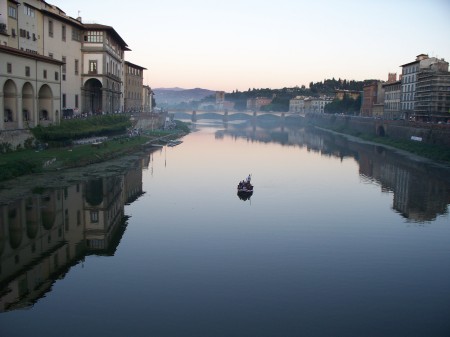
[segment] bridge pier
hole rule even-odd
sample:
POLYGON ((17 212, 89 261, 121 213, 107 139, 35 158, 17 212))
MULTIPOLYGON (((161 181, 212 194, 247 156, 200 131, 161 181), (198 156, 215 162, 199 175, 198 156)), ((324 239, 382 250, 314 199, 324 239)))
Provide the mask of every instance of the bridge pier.
POLYGON ((224 113, 223 120, 223 122, 228 122, 229 118, 228 110, 227 109, 224 113))

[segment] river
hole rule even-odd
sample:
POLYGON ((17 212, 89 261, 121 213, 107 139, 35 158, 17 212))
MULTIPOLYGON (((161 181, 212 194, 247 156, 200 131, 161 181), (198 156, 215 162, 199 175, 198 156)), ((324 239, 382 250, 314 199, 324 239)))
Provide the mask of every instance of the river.
POLYGON ((61 172, 51 177, 37 176, 13 190, 2 190, 0 212, 0 336, 259 336, 450 336, 450 170, 406 157, 379 146, 357 143, 335 134, 275 120, 223 122, 219 120, 200 120, 178 146, 154 147, 146 153, 129 158, 126 163, 108 163, 100 168, 61 172), (236 184, 251 174, 255 192, 247 201, 237 197, 236 184))

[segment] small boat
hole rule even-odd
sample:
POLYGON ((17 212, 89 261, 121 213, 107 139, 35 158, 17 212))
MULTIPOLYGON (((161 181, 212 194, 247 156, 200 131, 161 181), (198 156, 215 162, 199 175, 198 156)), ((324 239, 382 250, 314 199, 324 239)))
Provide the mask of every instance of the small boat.
POLYGON ((169 141, 167 145, 170 147, 172 147, 180 144, 183 142, 180 140, 172 140, 174 141, 169 141))
POLYGON ((247 200, 252 196, 254 188, 252 184, 251 183, 251 175, 249 175, 247 179, 239 182, 239 183, 237 187, 237 194, 239 198, 243 200, 247 200))

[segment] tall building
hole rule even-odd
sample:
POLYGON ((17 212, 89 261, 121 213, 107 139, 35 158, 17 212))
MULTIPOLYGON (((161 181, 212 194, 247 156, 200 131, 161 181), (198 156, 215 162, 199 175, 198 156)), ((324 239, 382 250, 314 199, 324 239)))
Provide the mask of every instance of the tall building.
POLYGON ((435 121, 443 120, 444 121, 450 120, 450 74, 448 70, 449 63, 441 59, 421 69, 417 76, 416 95, 416 99, 414 111, 414 117, 416 120, 435 121))
POLYGON ((413 116, 415 107, 416 97, 416 89, 418 78, 418 74, 422 69, 427 68, 433 63, 437 62, 439 60, 434 57, 430 58, 427 54, 421 54, 417 56, 415 61, 401 65, 402 69, 401 86, 402 86, 401 101, 401 110, 403 115, 407 118, 413 116))
POLYGON ((405 117, 401 115, 400 103, 401 87, 401 81, 396 81, 392 82, 384 83, 382 86, 384 90, 384 112, 383 114, 385 118, 392 119, 400 119, 405 117))

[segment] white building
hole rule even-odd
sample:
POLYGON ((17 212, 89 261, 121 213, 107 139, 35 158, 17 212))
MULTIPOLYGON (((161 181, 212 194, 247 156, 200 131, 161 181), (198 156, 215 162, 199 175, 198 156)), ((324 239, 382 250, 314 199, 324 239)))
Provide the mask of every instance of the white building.
POLYGON ((332 102, 332 98, 327 97, 325 96, 317 98, 315 97, 308 97, 298 96, 290 100, 289 112, 294 113, 304 114, 309 113, 324 113, 325 105, 332 102))
POLYGON ((421 54, 417 56, 415 61, 402 65, 401 90, 401 108, 402 114, 407 117, 413 114, 416 100, 415 93, 416 95, 417 76, 420 70, 426 68, 430 67, 431 64, 440 61, 434 57, 430 58, 425 54, 421 54))

